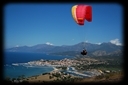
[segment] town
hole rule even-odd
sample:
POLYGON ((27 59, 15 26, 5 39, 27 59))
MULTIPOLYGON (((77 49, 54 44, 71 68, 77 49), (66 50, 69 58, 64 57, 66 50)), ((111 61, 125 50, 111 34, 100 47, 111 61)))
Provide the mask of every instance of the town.
MULTIPOLYGON (((105 79, 113 78, 112 75, 116 76, 118 75, 120 76, 116 77, 118 82, 120 79, 121 81, 122 75, 123 77, 122 72, 121 63, 122 63, 120 58, 114 57, 107 57, 101 58, 95 57, 97 58, 87 57, 76 57, 72 59, 65 58, 61 60, 46 60, 42 59, 34 61, 32 61, 25 63, 15 63, 11 64, 17 66, 19 65, 22 65, 27 67, 38 66, 50 66, 54 68, 54 70, 52 72, 48 73, 44 73, 41 75, 36 75, 29 78, 21 79, 23 83, 24 82, 40 82, 38 81, 46 82, 50 81, 51 82, 60 82, 68 80, 69 81, 70 79, 72 83, 73 82, 91 81, 87 79, 90 78, 94 78, 95 76, 95 81, 97 81, 105 79), (70 74, 76 74, 80 76, 75 76, 70 74), (69 69, 70 67, 72 70, 71 72, 69 69), (81 77, 81 76, 85 76, 86 77, 81 77), (67 73, 64 72, 67 71, 67 73), (47 79, 46 81, 44 80, 47 79)), ((18 82, 17 80, 16 82, 18 82)), ((93 81, 94 83, 94 80, 93 81)))

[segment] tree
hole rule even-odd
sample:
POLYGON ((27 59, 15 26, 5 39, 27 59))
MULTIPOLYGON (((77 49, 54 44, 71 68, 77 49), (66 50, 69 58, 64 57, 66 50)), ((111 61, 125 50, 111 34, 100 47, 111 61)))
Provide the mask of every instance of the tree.
POLYGON ((16 78, 12 78, 12 82, 15 82, 13 81, 17 79, 16 78))
POLYGON ((16 79, 20 82, 21 79, 19 77, 16 79))
POLYGON ((52 79, 53 77, 54 76, 49 76, 49 79, 52 79))

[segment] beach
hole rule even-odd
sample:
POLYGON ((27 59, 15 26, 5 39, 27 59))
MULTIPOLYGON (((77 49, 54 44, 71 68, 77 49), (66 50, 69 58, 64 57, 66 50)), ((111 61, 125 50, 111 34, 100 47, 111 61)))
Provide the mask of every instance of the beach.
MULTIPOLYGON (((48 73, 41 74, 36 76, 29 77, 25 79, 22 80, 27 81, 30 83, 34 83, 47 82, 53 81, 57 79, 59 79, 59 77, 57 78, 58 77, 53 77, 51 78, 49 77, 53 75, 51 74, 59 73, 60 74, 62 78, 70 75, 67 74, 66 76, 64 75, 60 72, 62 70, 60 69, 56 69, 58 68, 54 67, 53 66, 54 70, 48 73)), ((71 78, 75 78, 77 77, 72 75, 71 78)))
POLYGON ((32 76, 25 79, 22 79, 29 82, 30 83, 42 82, 47 81, 52 81, 58 79, 56 77, 50 78, 51 74, 57 72, 61 71, 59 70, 61 69, 58 69, 54 67, 53 66, 54 70, 48 73, 44 73, 36 76, 32 76))

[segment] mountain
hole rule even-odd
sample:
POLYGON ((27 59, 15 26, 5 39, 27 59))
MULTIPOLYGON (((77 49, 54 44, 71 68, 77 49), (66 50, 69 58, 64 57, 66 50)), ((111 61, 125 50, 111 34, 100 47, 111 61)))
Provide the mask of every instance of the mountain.
POLYGON ((113 55, 120 55, 122 54, 122 50, 123 46, 119 46, 111 43, 109 42, 105 42, 99 45, 97 44, 95 44, 82 42, 74 45, 67 45, 57 46, 45 44, 40 44, 29 47, 29 46, 14 47, 12 48, 6 49, 6 51, 13 52, 37 52, 50 54, 59 55, 76 55, 80 53, 82 51, 83 47, 85 47, 88 53, 88 55, 94 56, 98 56, 113 55))

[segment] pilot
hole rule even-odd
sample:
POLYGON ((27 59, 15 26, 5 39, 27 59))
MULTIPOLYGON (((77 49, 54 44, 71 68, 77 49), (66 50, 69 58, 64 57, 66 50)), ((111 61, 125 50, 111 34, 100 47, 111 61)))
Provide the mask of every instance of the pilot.
POLYGON ((87 53, 87 52, 84 48, 82 53, 81 51, 82 56, 83 55, 86 55, 87 53))

